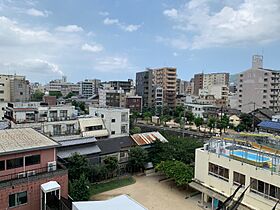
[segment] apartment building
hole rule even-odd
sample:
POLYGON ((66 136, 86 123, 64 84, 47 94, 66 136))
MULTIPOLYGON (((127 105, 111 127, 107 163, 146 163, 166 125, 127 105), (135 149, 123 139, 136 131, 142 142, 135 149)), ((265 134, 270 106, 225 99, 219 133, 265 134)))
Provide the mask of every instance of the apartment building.
POLYGON ((91 116, 100 117, 103 119, 105 126, 109 132, 111 137, 123 136, 127 136, 129 133, 129 117, 130 111, 129 109, 121 108, 103 108, 89 107, 89 115, 91 116))
POLYGON ((256 57, 258 58, 253 57, 252 68, 249 69, 239 74, 237 84, 237 92, 238 106, 237 108, 243 112, 248 113, 258 108, 268 108, 276 112, 280 112, 280 103, 279 99, 280 87, 280 71, 278 70, 265 69, 261 66, 258 66, 263 63, 259 60, 263 57, 256 57))
POLYGON ((228 89, 229 85, 229 73, 213 73, 207 74, 202 73, 198 74, 195 74, 194 77, 194 95, 198 95, 203 94, 210 92, 215 92, 215 96, 220 97, 216 99, 221 99, 222 96, 220 95, 225 95, 224 92, 227 91, 227 95, 226 93, 227 96, 229 91, 228 89), (227 88, 227 90, 224 89, 227 88))
POLYGON ((154 69, 147 69, 146 71, 142 72, 138 72, 136 75, 136 94, 142 96, 143 98, 143 106, 146 107, 155 107, 156 103, 156 99, 155 99, 157 88, 161 88, 162 89, 163 97, 163 106, 167 106, 170 108, 175 108, 176 106, 176 79, 177 77, 176 72, 176 68, 166 67, 162 68, 154 69))
POLYGON ((142 112, 142 96, 126 96, 125 101, 126 99, 125 104, 125 108, 131 109, 130 110, 130 112, 142 112))
POLYGON ((79 95, 80 95, 87 98, 94 96, 92 95, 96 95, 98 94, 98 90, 101 84, 101 80, 95 79, 87 79, 78 83, 80 87, 79 91, 79 95))
POLYGON ((25 76, 13 75, 0 75, 0 101, 7 102, 22 102, 29 101, 31 91, 29 81, 25 79, 25 76))
MULTIPOLYGON (((261 150, 246 146, 240 145, 234 141, 226 141, 219 139, 212 139, 202 148, 196 149, 195 162, 195 176, 190 186, 202 192, 201 201, 202 207, 207 203, 211 203, 212 209, 216 209, 219 204, 227 199, 236 190, 238 186, 243 185, 234 198, 237 199, 244 190, 248 187, 250 188, 246 192, 241 204, 237 209, 244 210, 261 210, 272 209, 279 198, 279 194, 280 190, 279 186, 280 178, 280 156, 275 154, 276 149, 265 147, 267 148, 261 150)), ((279 204, 276 209, 280 209, 279 204)))
POLYGON ((186 110, 192 112, 195 117, 199 117, 204 119, 205 120, 206 120, 211 117, 217 117, 217 110, 216 106, 209 104, 203 104, 187 103, 189 104, 185 104, 186 110))
POLYGON ((124 90, 105 89, 99 89, 98 93, 99 97, 99 107, 125 107, 125 99, 126 95, 124 91, 124 90))
POLYGON ((46 86, 46 91, 51 92, 59 92, 63 95, 61 96, 66 96, 67 94, 72 92, 73 93, 78 95, 80 91, 80 86, 81 85, 68 82, 66 76, 63 76, 62 79, 58 79, 50 81, 46 86))
POLYGON ((133 89, 134 91, 134 84, 132 79, 128 79, 127 81, 110 81, 102 82, 101 85, 108 88, 112 88, 114 90, 122 90, 126 93, 128 93, 132 91, 133 89))
POLYGON ((45 136, 31 128, 26 128, 24 129, 16 129, 0 130, 0 169, 1 173, 0 180, 0 209, 38 210, 57 209, 68 199, 68 171, 56 161, 56 149, 59 145, 58 143, 45 136))

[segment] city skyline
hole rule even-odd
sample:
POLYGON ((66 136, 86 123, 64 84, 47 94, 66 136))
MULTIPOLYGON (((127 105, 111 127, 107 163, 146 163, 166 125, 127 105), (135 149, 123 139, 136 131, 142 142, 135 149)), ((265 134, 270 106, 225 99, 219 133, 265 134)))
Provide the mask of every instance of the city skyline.
POLYGON ((83 1, 83 5, 75 1, 60 2, 54 1, 30 1, 0 0, 0 44, 1 48, 0 65, 2 73, 24 75, 33 82, 37 81, 43 83, 66 75, 69 81, 77 82, 89 78, 97 78, 103 80, 126 80, 130 78, 134 80, 136 72, 143 71, 147 67, 161 67, 168 66, 177 68, 178 77, 188 81, 195 73, 224 72, 238 73, 251 67, 251 55, 256 54, 264 54, 264 68, 280 69, 277 57, 279 52, 280 12, 280 2, 276 0, 254 0, 222 1, 193 0, 189 1, 179 0, 175 2, 170 0, 149 2, 143 0, 127 1, 83 1))

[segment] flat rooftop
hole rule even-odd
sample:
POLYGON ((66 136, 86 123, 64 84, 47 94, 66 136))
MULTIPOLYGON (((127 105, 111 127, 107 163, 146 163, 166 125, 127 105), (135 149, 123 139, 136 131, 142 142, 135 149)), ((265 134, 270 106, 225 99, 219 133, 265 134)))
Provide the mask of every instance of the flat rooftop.
POLYGON ((59 146, 60 144, 53 140, 47 137, 35 130, 31 128, 22 128, 20 129, 12 129, 0 130, 0 155, 12 154, 21 152, 37 150, 42 149, 51 148, 59 146))

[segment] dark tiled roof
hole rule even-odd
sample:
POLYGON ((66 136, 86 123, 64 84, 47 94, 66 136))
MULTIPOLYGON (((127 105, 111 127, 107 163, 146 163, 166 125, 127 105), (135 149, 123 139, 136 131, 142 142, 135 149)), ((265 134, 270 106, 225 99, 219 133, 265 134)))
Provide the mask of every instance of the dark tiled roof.
POLYGON ((59 141, 59 143, 63 146, 61 147, 71 146, 85 144, 94 143, 96 142, 96 138, 94 137, 81 137, 81 138, 66 140, 59 141))
POLYGON ((275 115, 275 112, 271 110, 266 108, 261 108, 263 109, 258 109, 252 112, 251 111, 251 115, 252 115, 259 119, 263 121, 267 120, 271 120, 273 115, 275 115))
POLYGON ((131 147, 136 145, 135 143, 130 136, 123 136, 125 137, 120 137, 103 139, 97 140, 97 144, 98 146, 101 150, 101 155, 109 154, 121 151, 122 147, 123 148, 131 147))
POLYGON ((258 127, 270 129, 276 130, 280 131, 280 123, 278 122, 268 121, 264 121, 260 123, 259 122, 258 127))

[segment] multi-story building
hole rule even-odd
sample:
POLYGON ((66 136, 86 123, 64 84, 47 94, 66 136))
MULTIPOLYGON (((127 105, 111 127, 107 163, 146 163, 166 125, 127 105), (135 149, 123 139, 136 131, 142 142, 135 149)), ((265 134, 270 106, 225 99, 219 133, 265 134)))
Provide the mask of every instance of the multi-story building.
MULTIPOLYGON (((219 87, 215 89, 220 89, 220 87, 228 87, 229 85, 229 73, 213 73, 207 74, 202 73, 198 74, 195 74, 194 77, 194 95, 200 95, 200 93, 210 92, 214 87, 219 87)), ((220 92, 218 95, 222 95, 222 93, 225 90, 220 90, 221 94, 220 92)), ((221 98, 216 98, 219 99, 221 98)))
POLYGON ((98 94, 98 90, 100 86, 101 82, 102 81, 97 79, 93 79, 91 80, 87 79, 84 81, 82 81, 78 83, 80 87, 79 94, 80 95, 87 98, 92 97, 94 95, 98 94))
POLYGON ((197 117, 204 118, 202 119, 206 120, 211 117, 217 117, 217 110, 216 106, 208 104, 198 104, 192 103, 190 104, 185 104, 187 110, 193 113, 194 116, 197 117))
POLYGON ((125 107, 125 96, 124 90, 105 89, 99 89, 99 107, 125 107))
POLYGON ((280 112, 280 103, 279 99, 280 89, 280 71, 277 70, 265 69, 261 66, 262 62, 258 61, 263 57, 256 57, 258 58, 253 57, 253 63, 251 68, 239 74, 237 85, 238 109, 243 112, 248 113, 258 108, 268 108, 276 112, 280 112))
POLYGON ((131 112, 142 112, 142 96, 126 96, 125 107, 131 110, 129 111, 131 112))
POLYGON ((127 81, 110 81, 102 82, 101 85, 107 88, 115 90, 122 90, 125 92, 123 93, 128 93, 132 91, 133 89, 134 91, 134 84, 132 79, 128 79, 127 81))
POLYGON ((22 102, 29 101, 31 91, 29 81, 25 79, 25 76, 13 75, 0 75, 0 101, 9 102, 22 102))
POLYGON ((217 140, 211 140, 202 148, 196 149, 195 162, 195 176, 190 186, 202 192, 201 203, 204 207, 205 202, 212 203, 212 209, 216 209, 219 204, 227 199, 236 190, 238 186, 242 185, 235 197, 235 201, 248 186, 249 188, 246 192, 241 204, 237 209, 244 210, 261 210, 272 209, 278 200, 280 190, 279 186, 280 178, 279 174, 280 170, 280 158, 275 149, 266 147, 267 148, 261 150, 237 144, 235 141, 225 141, 215 139, 217 140))
POLYGON ((117 136, 124 136, 128 135, 129 131, 129 113, 130 113, 129 109, 121 108, 103 108, 89 107, 89 115, 91 116, 100 117, 104 120, 105 126, 109 132, 112 137, 117 136))
POLYGON ((77 95, 79 94, 80 90, 80 86, 81 85, 68 82, 66 76, 63 76, 62 79, 58 79, 50 81, 46 86, 46 90, 51 93, 52 92, 59 92, 64 96, 72 92, 73 93, 77 95))
POLYGON ((157 88, 162 88, 163 94, 163 106, 167 106, 172 109, 176 107, 176 68, 166 67, 162 68, 154 69, 147 69, 146 71, 142 72, 138 72, 136 75, 136 94, 142 96, 143 98, 143 106, 146 107, 155 107, 156 103, 155 96, 155 92, 157 88))
POLYGON ((27 128, 23 129, 16 129, 0 130, 0 169, 1 173, 0 180, 0 209, 38 210, 54 209, 58 209, 59 205, 63 204, 63 200, 68 199, 68 171, 56 161, 56 148, 60 145, 58 143, 31 128, 27 128))

